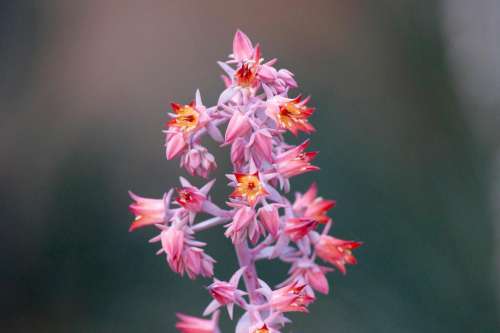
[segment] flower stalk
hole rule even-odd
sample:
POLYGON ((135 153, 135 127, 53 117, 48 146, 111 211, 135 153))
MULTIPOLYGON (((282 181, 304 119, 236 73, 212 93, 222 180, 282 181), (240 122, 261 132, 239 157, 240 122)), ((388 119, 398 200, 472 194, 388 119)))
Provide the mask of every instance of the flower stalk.
POLYGON ((318 152, 309 151, 309 138, 290 145, 285 139, 288 132, 297 137, 300 133, 311 134, 316 130, 309 121, 316 109, 309 106, 310 97, 289 97, 290 91, 298 87, 293 74, 288 69, 275 69, 276 59, 264 61, 259 45, 253 45, 248 36, 238 30, 233 38, 233 51, 228 60, 218 63, 225 73, 222 77, 226 87, 219 97, 216 105, 206 108, 198 89, 193 100, 187 103, 171 103, 170 119, 164 131, 167 160, 179 158, 181 167, 194 177, 207 178, 218 167, 215 158, 202 143, 203 137, 208 136, 223 147, 230 146, 231 172, 226 175, 234 191, 228 196, 225 209, 213 202, 209 194, 215 179, 198 188, 181 176, 179 186, 169 190, 161 199, 143 198, 130 192, 133 202, 129 208, 135 216, 129 230, 133 231, 145 227, 155 227, 160 233, 149 241, 161 244, 157 254, 164 255, 169 267, 179 275, 191 278, 213 278, 213 282, 206 289, 211 300, 202 314, 211 318, 201 318, 178 314, 177 329, 182 333, 221 333, 218 322, 221 308, 226 308, 229 316, 233 320, 234 308, 239 307, 243 312, 236 324, 235 333, 260 333, 279 332, 290 320, 285 316, 289 312, 306 312, 316 298, 316 293, 329 294, 329 283, 326 275, 335 269, 345 275, 347 271, 346 266, 357 263, 352 251, 361 246, 361 242, 343 240, 329 235, 333 220, 327 215, 337 202, 319 197, 315 183, 304 194, 296 193, 294 201, 288 197, 291 179, 304 173, 318 171, 318 167, 312 164, 318 152), (228 280, 220 280, 214 277, 215 259, 205 252, 207 244, 196 239, 196 234, 212 228, 220 228, 226 238, 233 243, 239 266, 228 280), (288 276, 277 286, 271 287, 258 274, 255 263, 259 260, 280 260, 290 265, 288 276), (209 219, 199 220, 199 214, 209 215, 209 219), (244 290, 239 289, 243 279, 244 290), (320 258, 328 267, 319 263, 320 258))

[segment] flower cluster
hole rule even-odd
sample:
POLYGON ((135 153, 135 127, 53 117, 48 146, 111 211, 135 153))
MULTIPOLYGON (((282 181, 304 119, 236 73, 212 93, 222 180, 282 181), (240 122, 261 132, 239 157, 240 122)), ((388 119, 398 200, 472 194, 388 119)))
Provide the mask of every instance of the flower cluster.
POLYGON ((212 201, 209 195, 214 179, 199 189, 182 177, 179 187, 170 190, 160 199, 149 199, 130 193, 133 202, 129 207, 135 217, 129 231, 146 226, 154 226, 160 233, 149 242, 161 244, 158 254, 164 254, 169 267, 175 272, 193 279, 199 276, 213 278, 213 282, 207 288, 211 300, 202 315, 212 317, 207 319, 178 314, 177 330, 184 333, 218 333, 219 309, 225 307, 232 320, 234 307, 244 310, 236 325, 236 333, 260 333, 279 332, 290 320, 285 316, 289 312, 308 312, 308 306, 316 300, 316 292, 326 294, 330 291, 326 274, 336 269, 345 275, 347 266, 357 263, 352 251, 360 246, 362 242, 342 240, 329 235, 333 220, 326 214, 335 206, 335 201, 319 197, 315 183, 303 194, 297 193, 294 200, 290 201, 285 194, 290 191, 290 179, 301 174, 320 169, 311 164, 318 152, 308 151, 309 139, 295 146, 286 142, 284 135, 289 132, 296 136, 301 132, 308 134, 315 130, 309 120, 315 109, 309 106, 309 97, 289 97, 289 91, 298 87, 293 74, 288 70, 275 68, 276 60, 264 61, 258 44, 254 46, 244 33, 237 31, 233 43, 233 52, 227 61, 218 63, 224 72, 223 79, 226 87, 214 107, 207 107, 203 104, 200 92, 196 91, 194 100, 186 104, 171 103, 170 120, 166 125, 166 158, 170 160, 179 157, 181 166, 191 175, 206 178, 217 166, 214 157, 200 141, 206 134, 222 146, 229 146, 233 172, 227 175, 233 190, 226 202, 227 208, 222 208, 212 201), (205 243, 195 240, 196 233, 221 225, 225 226, 224 235, 233 243, 240 266, 229 280, 221 280, 213 277, 215 260, 204 251, 205 243), (290 264, 289 275, 274 289, 257 276, 255 261, 278 259, 290 264), (199 213, 211 217, 202 221, 196 220, 199 213), (319 264, 318 258, 328 265, 319 264), (245 287, 241 291, 240 279, 245 287))

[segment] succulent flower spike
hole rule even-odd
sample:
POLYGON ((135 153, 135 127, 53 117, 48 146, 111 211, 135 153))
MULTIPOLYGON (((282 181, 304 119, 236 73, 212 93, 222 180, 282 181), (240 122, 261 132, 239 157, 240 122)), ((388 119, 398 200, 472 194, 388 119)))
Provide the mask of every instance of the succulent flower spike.
MULTIPOLYGON (((218 167, 214 155, 203 140, 209 138, 222 148, 230 146, 230 160, 233 168, 226 175, 233 190, 226 199, 226 207, 218 206, 209 194, 215 180, 207 181, 199 187, 181 177, 179 186, 171 189, 161 198, 154 199, 142 197, 130 192, 132 202, 129 207, 134 217, 129 231, 148 226, 157 230, 157 234, 149 241, 161 247, 156 253, 164 257, 169 268, 181 277, 196 278, 213 278, 206 288, 211 298, 203 314, 212 318, 200 318, 177 313, 176 329, 182 333, 221 333, 218 322, 220 309, 225 307, 231 320, 235 314, 234 307, 240 307, 243 313, 236 321, 235 333, 280 333, 285 325, 292 321, 285 316, 290 312, 308 313, 310 304, 316 300, 315 292, 327 294, 330 288, 326 274, 337 269, 345 275, 347 266, 357 263, 352 251, 360 246, 362 242, 342 240, 329 235, 333 223, 328 214, 335 205, 335 201, 320 197, 315 183, 304 194, 297 193, 293 202, 285 195, 290 189, 290 178, 320 169, 312 163, 318 152, 308 150, 309 138, 299 144, 288 144, 286 138, 289 132, 296 136, 301 132, 308 134, 316 131, 310 121, 315 109, 307 105, 310 98, 290 97, 289 92, 298 86, 293 73, 286 69, 276 67, 277 59, 264 59, 259 44, 253 44, 249 37, 238 29, 233 38, 232 52, 227 60, 217 62, 224 72, 223 79, 225 90, 221 92, 215 106, 205 107, 198 89, 193 102, 186 104, 172 103, 165 133, 166 159, 180 158, 180 164, 191 176, 206 178, 218 167), (206 252, 207 244, 198 240, 198 233, 216 227, 232 242, 239 266, 228 281, 214 278, 215 260, 206 252), (260 276, 255 263, 259 260, 279 260, 291 266, 281 284, 272 289, 260 276), (324 266, 318 263, 320 259, 331 265, 324 266)), ((228 264, 223 257, 222 265, 228 264)))

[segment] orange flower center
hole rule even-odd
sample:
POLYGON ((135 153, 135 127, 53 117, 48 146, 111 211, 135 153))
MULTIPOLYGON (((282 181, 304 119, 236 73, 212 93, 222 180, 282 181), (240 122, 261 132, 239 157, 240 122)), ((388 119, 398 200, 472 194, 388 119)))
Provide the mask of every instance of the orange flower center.
POLYGON ((235 74, 235 77, 238 84, 239 85, 243 87, 248 87, 254 85, 254 84, 256 80, 256 72, 257 70, 255 65, 253 64, 243 64, 238 70, 235 74))
POLYGON ((270 331, 265 324, 263 327, 254 331, 254 333, 269 333, 270 331))
POLYGON ((303 105, 302 107, 298 106, 296 102, 292 101, 280 106, 278 116, 278 120, 281 126, 288 129, 292 128, 297 123, 301 123, 307 121, 307 114, 305 114, 306 109, 303 105))
POLYGON ((190 131, 196 128, 198 124, 199 120, 199 114, 194 108, 189 105, 185 105, 177 110, 176 111, 177 117, 170 122, 171 127, 172 126, 178 127, 185 131, 190 131))
POLYGON ((259 195, 263 195, 268 194, 263 187, 261 182, 257 174, 236 174, 237 185, 235 190, 232 195, 233 196, 241 197, 246 198, 248 202, 252 205, 256 200, 259 195))

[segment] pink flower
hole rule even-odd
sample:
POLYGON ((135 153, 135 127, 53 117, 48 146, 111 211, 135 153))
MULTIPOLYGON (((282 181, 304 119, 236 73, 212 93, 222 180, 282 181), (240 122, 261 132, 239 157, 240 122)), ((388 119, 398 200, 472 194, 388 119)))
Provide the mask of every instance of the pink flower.
POLYGON ((290 271, 290 276, 284 283, 279 285, 282 286, 291 283, 296 282, 300 284, 306 284, 310 286, 319 292, 324 294, 328 294, 329 290, 329 286, 328 281, 326 277, 326 273, 332 271, 332 269, 327 267, 316 265, 312 260, 308 258, 303 259, 295 260, 290 271))
POLYGON ((318 241, 315 246, 317 255, 322 259, 328 262, 336 267, 344 274, 346 274, 346 270, 345 265, 348 264, 353 265, 357 263, 356 258, 352 254, 352 250, 358 248, 363 244, 361 242, 340 240, 331 236, 325 235, 321 235, 318 241))
POLYGON ((205 319, 186 315, 178 313, 177 316, 179 320, 176 324, 176 328, 182 333, 220 333, 218 326, 219 312, 215 312, 210 320, 205 319))
POLYGON ((336 205, 336 200, 326 200, 321 197, 317 197, 317 186, 314 182, 305 194, 303 195, 298 194, 294 203, 293 208, 296 213, 304 217, 308 218, 313 219, 319 223, 327 223, 331 219, 325 214, 336 205))
POLYGON ((204 315, 208 315, 217 309, 221 306, 227 306, 228 313, 231 319, 233 315, 234 303, 241 302, 241 297, 245 295, 246 293, 238 289, 237 288, 241 277, 245 269, 245 266, 236 271, 228 282, 215 279, 213 283, 207 288, 214 299, 207 307, 204 312, 204 315))
POLYGON ((177 129, 166 132, 166 157, 168 161, 174 158, 182 152, 183 152, 187 145, 187 143, 184 134, 179 130, 177 129))
POLYGON ((251 129, 251 125, 247 117, 242 113, 238 111, 235 111, 229 122, 225 135, 225 143, 231 143, 237 138, 246 135, 251 129))
POLYGON ((289 178, 306 172, 319 170, 319 168, 310 164, 310 163, 316 156, 318 152, 305 152, 305 150, 309 144, 309 140, 306 140, 300 145, 288 150, 285 152, 278 155, 275 160, 275 167, 278 173, 284 177, 289 178))
POLYGON ((254 133, 251 138, 248 144, 251 148, 252 155, 254 160, 261 166, 264 161, 271 162, 272 160, 272 154, 273 142, 271 133, 265 129, 263 129, 254 133))
POLYGON ((183 270, 183 266, 182 258, 184 246, 184 232, 173 227, 170 227, 163 230, 160 235, 160 238, 163 251, 167 254, 167 261, 171 269, 180 274, 183 270))
POLYGON ((194 279, 200 275, 204 277, 209 277, 213 276, 213 265, 215 262, 215 260, 204 252, 203 249, 197 247, 191 246, 192 247, 187 247, 183 253, 183 261, 185 270, 187 274, 190 279, 194 279))
POLYGON ((250 238, 254 238, 257 231, 256 229, 255 216, 255 211, 251 207, 245 206, 241 206, 236 212, 231 223, 225 226, 228 228, 225 232, 225 236, 231 238, 233 243, 241 242, 248 234, 250 238))
POLYGON ((131 225, 128 231, 133 231, 138 228, 150 225, 159 224, 165 222, 167 216, 168 208, 169 210, 168 204, 173 191, 171 191, 165 195, 163 199, 151 199, 138 196, 131 192, 128 193, 135 202, 129 206, 130 211, 135 215, 135 219, 131 225))
POLYGON ((267 113, 269 117, 271 117, 280 128, 289 130, 293 135, 297 135, 301 131, 307 133, 311 133, 315 131, 314 127, 309 123, 308 119, 314 112, 314 108, 309 107, 306 105, 309 100, 309 98, 302 100, 300 95, 294 99, 284 98, 280 96, 272 100, 268 101, 268 106, 267 113))
POLYGON ((259 220, 270 234, 275 238, 279 235, 278 234, 280 223, 280 218, 278 210, 279 205, 275 204, 267 205, 260 208, 258 212, 259 220))
POLYGON ((183 187, 177 189, 178 196, 175 201, 184 208, 189 211, 194 212, 201 212, 202 206, 206 199, 206 197, 201 191, 194 187, 183 187))
POLYGON ((269 300, 269 306, 273 309, 280 312, 308 312, 307 306, 315 300, 314 296, 308 291, 306 285, 293 282, 283 287, 273 291, 269 295, 268 291, 264 293, 266 293, 269 300))
POLYGON ((181 159, 181 167, 183 167, 187 170, 189 174, 193 176, 197 175, 202 177, 207 178, 212 171, 216 169, 217 165, 214 156, 208 152, 206 148, 200 145, 196 145, 184 154, 181 159))
POLYGON ((202 248, 205 244, 194 240, 190 234, 190 229, 179 229, 174 226, 169 227, 161 225, 157 226, 162 230, 160 234, 150 240, 150 243, 161 242, 162 247, 156 254, 166 253, 167 262, 172 270, 182 276, 186 273, 190 279, 194 279, 198 276, 209 277, 213 276, 213 265, 216 261, 204 252, 202 248))
POLYGON ((167 124, 169 129, 165 131, 166 135, 166 156, 168 160, 172 159, 184 151, 188 143, 190 137, 192 133, 205 126, 210 120, 205 107, 202 103, 200 92, 196 90, 196 95, 195 100, 186 105, 181 105, 177 103, 170 103, 173 111, 170 115, 172 118, 167 124))
POLYGON ((307 218, 289 218, 286 223, 284 231, 290 238, 292 241, 297 242, 309 233, 310 231, 315 229, 317 225, 317 221, 307 218))

